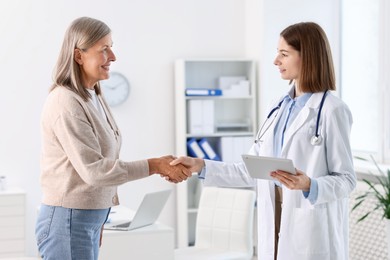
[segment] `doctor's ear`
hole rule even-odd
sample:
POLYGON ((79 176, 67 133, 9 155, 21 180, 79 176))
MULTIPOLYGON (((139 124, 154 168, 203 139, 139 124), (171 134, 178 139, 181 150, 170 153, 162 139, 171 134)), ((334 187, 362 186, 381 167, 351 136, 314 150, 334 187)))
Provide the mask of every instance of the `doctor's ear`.
POLYGON ((79 65, 83 65, 82 56, 82 50, 81 50, 77 48, 74 51, 74 59, 79 65))

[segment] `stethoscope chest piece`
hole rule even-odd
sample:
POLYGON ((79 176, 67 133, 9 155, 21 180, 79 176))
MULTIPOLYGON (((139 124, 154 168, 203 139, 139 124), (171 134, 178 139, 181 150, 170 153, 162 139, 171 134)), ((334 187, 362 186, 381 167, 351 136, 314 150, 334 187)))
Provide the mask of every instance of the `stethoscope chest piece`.
POLYGON ((319 134, 318 136, 314 135, 315 136, 312 136, 310 141, 311 145, 315 146, 320 144, 322 140, 322 138, 319 134))

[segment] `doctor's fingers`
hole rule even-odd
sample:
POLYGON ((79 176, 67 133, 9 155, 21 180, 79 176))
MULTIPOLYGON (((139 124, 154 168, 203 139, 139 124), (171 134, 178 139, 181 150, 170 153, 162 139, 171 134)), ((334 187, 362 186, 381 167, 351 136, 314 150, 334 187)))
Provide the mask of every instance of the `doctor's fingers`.
POLYGON ((186 160, 186 157, 182 156, 177 158, 175 158, 172 162, 171 160, 170 165, 174 166, 180 164, 185 164, 186 160))
POLYGON ((278 170, 277 171, 273 171, 270 175, 278 180, 289 189, 297 189, 299 181, 299 179, 294 175, 290 173, 278 170))
POLYGON ((165 159, 169 161, 170 162, 176 159, 177 159, 177 157, 172 155, 166 155, 159 158, 164 159, 165 159))
POLYGON ((310 188, 310 178, 306 175, 301 172, 297 172, 297 174, 296 175, 288 174, 289 173, 285 174, 283 173, 279 175, 280 177, 280 181, 288 188, 294 190, 299 190, 308 191, 310 188))
POLYGON ((188 177, 192 176, 192 175, 191 171, 182 165, 175 165, 177 166, 172 166, 172 170, 170 174, 169 173, 169 177, 177 180, 180 181, 186 180, 188 177))
POLYGON ((174 160, 169 164, 172 165, 178 165, 180 164, 191 170, 195 171, 197 168, 201 167, 202 161, 195 160, 200 158, 195 158, 184 156, 182 156, 174 160))
POLYGON ((173 183, 177 183, 179 182, 172 179, 169 179, 171 178, 167 175, 159 174, 161 178, 163 178, 167 181, 173 183))
POLYGON ((276 170, 271 172, 271 176, 278 179, 279 180, 293 180, 291 179, 295 177, 295 175, 291 174, 291 173, 279 170, 276 170))
POLYGON ((184 179, 188 179, 187 178, 192 176, 192 173, 190 169, 184 165, 180 164, 179 165, 171 166, 182 175, 184 179))
POLYGON ((174 179, 172 179, 167 175, 160 174, 161 178, 164 178, 166 181, 177 184, 177 183, 182 182, 174 179))

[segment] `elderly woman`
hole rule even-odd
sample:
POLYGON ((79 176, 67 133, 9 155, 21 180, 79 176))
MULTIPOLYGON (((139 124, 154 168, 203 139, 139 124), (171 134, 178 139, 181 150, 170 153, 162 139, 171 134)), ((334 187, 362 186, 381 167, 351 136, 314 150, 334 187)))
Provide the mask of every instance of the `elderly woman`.
POLYGON ((74 21, 67 30, 54 74, 54 81, 43 109, 41 126, 43 146, 41 165, 41 183, 43 194, 43 199, 36 225, 36 235, 39 252, 44 259, 84 259, 97 260, 103 225, 107 218, 111 206, 118 205, 117 185, 139 179, 158 173, 176 182, 184 181, 192 173, 183 166, 170 166, 171 156, 128 162, 120 160, 121 135, 110 110, 101 92, 99 81, 109 78, 110 66, 116 59, 112 49, 111 31, 106 24, 98 20, 86 17, 82 17, 74 21))

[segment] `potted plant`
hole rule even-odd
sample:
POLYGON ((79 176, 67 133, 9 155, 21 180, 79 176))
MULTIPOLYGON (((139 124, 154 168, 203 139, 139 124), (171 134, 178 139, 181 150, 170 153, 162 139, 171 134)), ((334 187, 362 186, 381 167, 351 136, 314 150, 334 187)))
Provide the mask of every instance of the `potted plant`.
MULTIPOLYGON (((375 175, 376 182, 365 179, 362 180, 369 186, 369 189, 361 195, 356 198, 356 204, 352 207, 352 211, 359 207, 368 197, 374 197, 376 200, 376 204, 374 208, 366 213, 357 220, 357 222, 363 221, 365 219, 373 212, 377 210, 382 210, 382 218, 386 219, 386 230, 388 250, 388 255, 390 260, 390 168, 385 172, 381 169, 372 156, 370 156, 375 165, 380 175, 375 175)), ((362 158, 357 158, 359 159, 367 161, 366 159, 362 158)))

